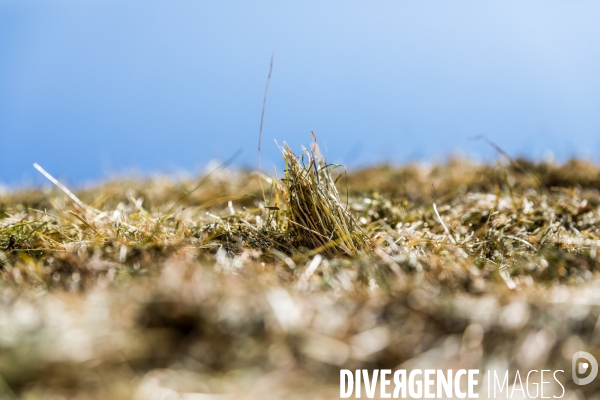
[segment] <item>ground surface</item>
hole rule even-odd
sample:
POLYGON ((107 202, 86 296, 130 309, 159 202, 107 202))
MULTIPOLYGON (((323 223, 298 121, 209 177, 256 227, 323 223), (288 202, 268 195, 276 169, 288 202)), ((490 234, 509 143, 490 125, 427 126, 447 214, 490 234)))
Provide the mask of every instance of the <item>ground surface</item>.
MULTIPOLYGON (((82 207, 56 187, 0 193, 0 388, 3 398, 54 399, 339 398, 339 369, 415 367, 529 370, 545 368, 565 370, 564 381, 570 382, 572 353, 583 349, 600 358, 600 284, 598 248, 600 233, 600 167, 576 160, 561 166, 515 161, 484 165, 455 159, 441 166, 409 165, 401 168, 384 166, 352 172, 336 181, 342 202, 368 239, 367 248, 331 254, 325 249, 310 249, 302 228, 286 221, 291 217, 277 199, 273 182, 265 177, 266 207, 257 174, 222 169, 196 182, 159 178, 148 180, 117 180, 77 191, 82 207)), ((600 385, 594 384, 579 388, 570 383, 565 398, 593 398, 600 385)))

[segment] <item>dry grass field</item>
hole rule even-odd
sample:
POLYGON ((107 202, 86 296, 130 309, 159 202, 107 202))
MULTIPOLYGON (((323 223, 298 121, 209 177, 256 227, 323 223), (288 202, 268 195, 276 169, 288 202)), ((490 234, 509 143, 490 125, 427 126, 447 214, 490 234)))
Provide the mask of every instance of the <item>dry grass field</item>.
POLYGON ((113 180, 76 190, 72 197, 54 185, 39 189, 23 189, 0 193, 0 394, 5 399, 339 399, 339 369, 416 367, 529 370, 546 368, 565 370, 566 398, 598 398, 599 383, 577 388, 570 379, 572 353, 583 349, 600 358, 600 167, 577 159, 561 165, 514 160, 482 164, 456 158, 440 165, 377 166, 344 174, 344 168, 328 165, 310 150, 297 157, 284 147, 287 168, 276 177, 221 167, 195 182, 165 178, 113 180))

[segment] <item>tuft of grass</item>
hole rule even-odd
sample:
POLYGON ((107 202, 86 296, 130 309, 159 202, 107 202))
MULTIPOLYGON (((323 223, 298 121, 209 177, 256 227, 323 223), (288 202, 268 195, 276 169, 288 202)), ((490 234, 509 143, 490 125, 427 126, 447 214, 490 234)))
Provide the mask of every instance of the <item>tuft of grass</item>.
POLYGON ((348 204, 343 204, 330 171, 338 166, 328 164, 318 151, 315 143, 311 152, 303 147, 303 155, 298 157, 285 142, 281 153, 285 161, 285 176, 279 184, 279 189, 283 192, 286 206, 285 218, 288 222, 287 229, 288 234, 292 236, 299 247, 304 247, 311 250, 315 253, 321 252, 331 255, 355 255, 372 246, 370 238, 362 229, 348 210, 348 204))

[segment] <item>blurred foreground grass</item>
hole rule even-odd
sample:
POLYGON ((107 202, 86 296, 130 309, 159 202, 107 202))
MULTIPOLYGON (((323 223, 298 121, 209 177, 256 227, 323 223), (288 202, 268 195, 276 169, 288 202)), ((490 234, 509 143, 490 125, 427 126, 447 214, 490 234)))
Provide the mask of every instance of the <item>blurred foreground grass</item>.
MULTIPOLYGON (((600 286, 598 246, 600 242, 600 167, 577 159, 562 165, 521 160, 508 164, 482 164, 456 159, 441 165, 378 166, 354 172, 336 181, 340 201, 329 232, 310 228, 310 206, 293 216, 277 184, 304 179, 303 171, 278 181, 265 178, 267 205, 263 201, 257 173, 223 169, 201 179, 199 189, 191 191, 198 183, 159 178, 144 180, 116 180, 75 191, 84 206, 79 206, 56 187, 0 192, 0 392, 3 398, 46 399, 84 399, 339 398, 339 368, 409 368, 562 369, 569 383, 572 353, 583 349, 600 358, 600 286), (360 243, 343 233, 360 231, 360 243), (345 232, 335 224, 342 219, 349 225, 345 232)), ((594 383, 580 388, 568 384, 566 397, 593 398, 600 386, 594 383)), ((317 164, 312 180, 324 179, 317 164)), ((305 186, 305 193, 315 193, 316 187, 305 186)))

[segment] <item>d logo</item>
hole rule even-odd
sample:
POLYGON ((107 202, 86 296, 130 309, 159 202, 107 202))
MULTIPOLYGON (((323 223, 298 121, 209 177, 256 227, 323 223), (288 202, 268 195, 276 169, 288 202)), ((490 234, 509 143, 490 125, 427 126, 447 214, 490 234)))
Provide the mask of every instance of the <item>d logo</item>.
POLYGON ((579 351, 573 355, 572 362, 572 375, 574 383, 578 385, 586 385, 592 382, 596 377, 598 373, 598 364, 596 359, 589 353, 583 351, 579 351), (579 378, 583 375, 590 370, 590 366, 591 370, 589 374, 586 378, 579 378), (587 362, 577 362, 581 359, 585 359, 587 362))

